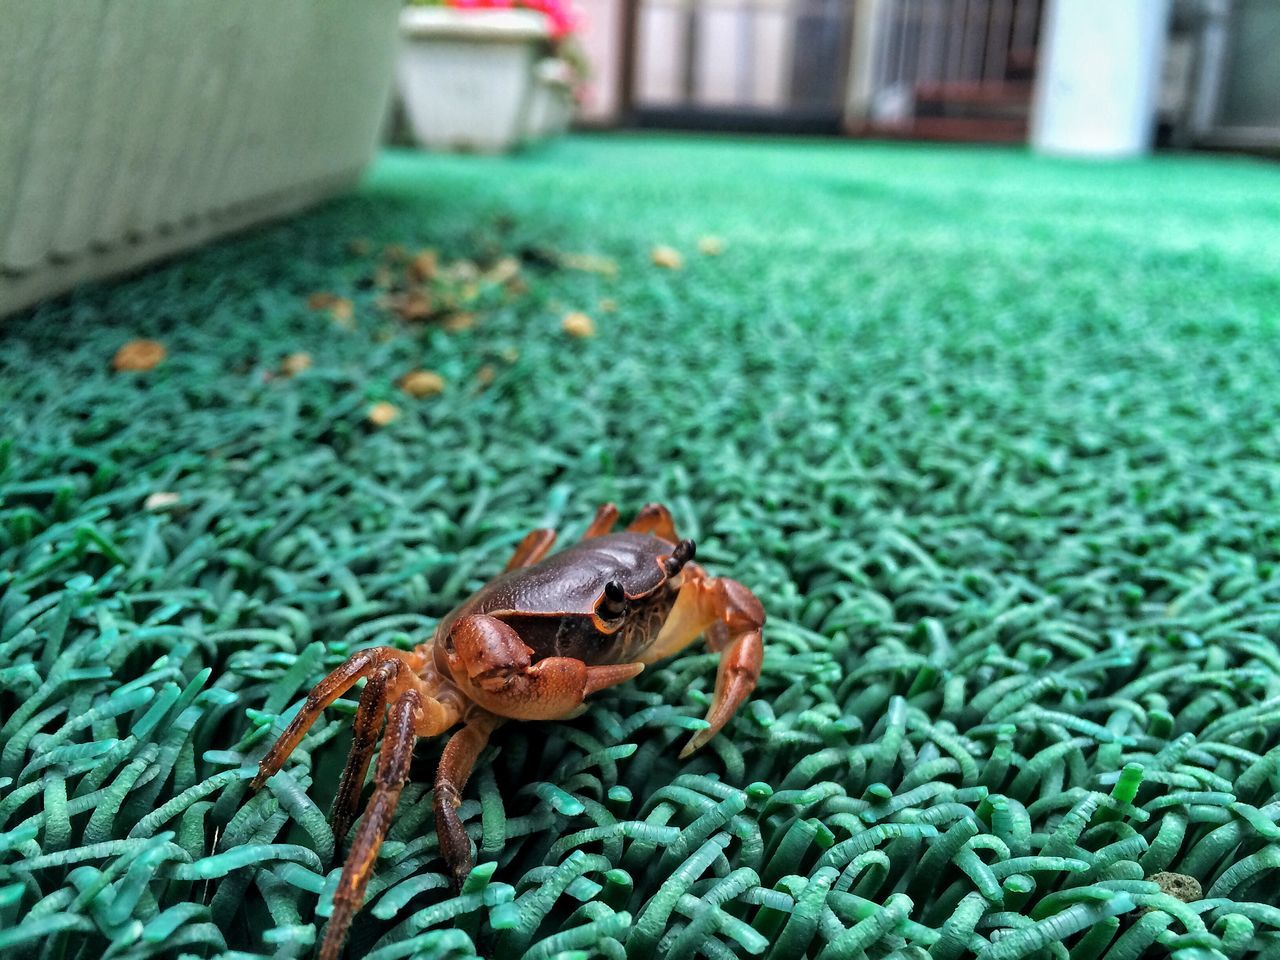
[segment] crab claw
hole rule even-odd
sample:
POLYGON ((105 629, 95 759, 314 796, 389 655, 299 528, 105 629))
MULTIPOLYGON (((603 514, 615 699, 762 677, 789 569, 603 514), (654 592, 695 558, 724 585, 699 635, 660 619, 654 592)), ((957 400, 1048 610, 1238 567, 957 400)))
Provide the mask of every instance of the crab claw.
POLYGON ((684 579, 677 601, 652 646, 643 656, 646 663, 656 662, 685 648, 700 636, 705 635, 709 649, 720 653, 714 697, 705 718, 708 726, 695 734, 681 751, 681 758, 687 757, 714 737, 728 722, 738 708, 753 692, 761 672, 764 652, 762 632, 766 614, 758 598, 742 584, 728 578, 709 578, 697 564, 686 561, 683 571, 684 579))
POLYGON ((708 726, 693 735, 679 754, 681 759, 686 758, 708 742, 732 717, 738 708, 752 693, 758 681, 763 661, 763 643, 760 629, 755 629, 738 636, 722 653, 719 663, 713 700, 705 718, 708 726))
POLYGON ((510 625, 492 616, 473 615, 460 619, 450 632, 449 666, 456 682, 464 686, 468 695, 484 708, 500 716, 524 720, 564 719, 578 713, 588 695, 633 678, 644 669, 644 663, 631 663, 588 666, 582 660, 566 657, 548 657, 533 663, 532 652, 510 625))

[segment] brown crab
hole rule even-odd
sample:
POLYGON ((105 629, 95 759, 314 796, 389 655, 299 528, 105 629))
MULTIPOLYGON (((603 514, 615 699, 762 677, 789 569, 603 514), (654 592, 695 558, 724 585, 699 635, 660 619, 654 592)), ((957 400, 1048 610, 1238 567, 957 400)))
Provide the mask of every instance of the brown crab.
POLYGON ((354 739, 332 809, 335 833, 341 842, 351 824, 380 729, 382 740, 373 793, 343 869, 320 953, 321 960, 336 960, 358 908, 409 770, 415 739, 437 735, 462 722, 442 753, 435 781, 434 806, 441 850, 457 887, 473 867, 471 845, 457 812, 463 788, 492 731, 506 720, 561 720, 583 712, 587 695, 635 677, 646 665, 675 654, 705 634, 710 648, 721 653, 713 701, 706 716, 707 727, 694 734, 679 756, 686 757, 716 735, 755 687, 762 664, 764 610, 752 591, 730 579, 710 577, 693 562, 694 542, 678 539, 669 510, 657 503, 645 506, 625 532, 611 533, 619 511, 610 503, 599 508, 582 541, 548 558, 557 534, 551 529, 535 529, 522 540, 503 572, 440 621, 432 640, 408 652, 386 646, 359 651, 313 688, 303 706, 261 762, 251 786, 256 790, 280 769, 320 713, 362 678, 366 680, 354 721, 354 739))

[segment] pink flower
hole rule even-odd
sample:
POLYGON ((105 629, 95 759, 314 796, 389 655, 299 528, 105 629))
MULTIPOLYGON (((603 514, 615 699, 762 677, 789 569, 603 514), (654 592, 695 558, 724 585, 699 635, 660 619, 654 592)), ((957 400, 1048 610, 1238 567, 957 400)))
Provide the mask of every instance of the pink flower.
POLYGON ((517 7, 541 12, 548 18, 550 34, 553 40, 561 40, 575 32, 579 25, 579 16, 569 0, 445 0, 446 5, 459 9, 506 9, 517 7))

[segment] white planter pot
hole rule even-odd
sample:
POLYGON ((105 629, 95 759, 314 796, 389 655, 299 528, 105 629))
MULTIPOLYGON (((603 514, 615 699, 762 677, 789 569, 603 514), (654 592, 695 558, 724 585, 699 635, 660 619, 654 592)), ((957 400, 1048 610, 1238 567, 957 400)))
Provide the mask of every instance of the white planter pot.
POLYGON ((399 89, 414 140, 428 149, 473 151, 491 153, 508 151, 520 143, 528 133, 528 115, 533 94, 535 67, 550 35, 545 15, 529 10, 460 10, 442 7, 406 7, 401 14, 402 47, 397 70, 399 89))
POLYGON ((1167 38, 1170 0, 1051 0, 1046 11, 1041 69, 1036 88, 1031 138, 1033 146, 1042 153, 1099 157, 1128 157, 1148 152, 1153 138, 1160 73, 1167 38))
POLYGON ((130 269, 229 231, 297 210, 353 183, 376 147, 392 79, 398 0, 275 0, 267 5, 250 0, 86 0, 74 5, 0 0, 0 175, 0 315, 90 279, 130 269))
POLYGON ((564 133, 572 121, 576 107, 573 92, 573 69, 566 61, 556 58, 547 58, 537 63, 526 123, 526 135, 532 139, 555 136, 564 133))

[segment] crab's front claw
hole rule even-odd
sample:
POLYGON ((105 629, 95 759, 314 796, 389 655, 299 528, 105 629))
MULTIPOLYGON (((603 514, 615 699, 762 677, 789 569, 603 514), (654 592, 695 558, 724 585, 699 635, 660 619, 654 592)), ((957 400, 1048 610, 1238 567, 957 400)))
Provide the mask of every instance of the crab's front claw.
POLYGON ((629 680, 644 669, 643 663, 632 663, 589 666, 579 659, 563 657, 548 657, 533 663, 532 652, 510 625, 494 617, 483 615, 473 615, 461 619, 453 627, 446 647, 454 680, 465 685, 467 694, 484 709, 500 716, 523 720, 547 720, 568 718, 582 709, 585 697, 604 688, 629 680))
POLYGON ((705 635, 709 649, 721 653, 714 695, 705 718, 708 726, 694 734, 679 755, 685 758, 708 742, 724 727, 755 688, 762 668, 764 651, 762 632, 766 614, 758 598, 745 586, 728 578, 709 578, 698 565, 689 562, 684 568, 680 594, 662 630, 645 657, 645 663, 655 662, 682 650, 701 635, 705 635))
POLYGON ((764 650, 761 630, 757 627, 736 637, 721 653, 713 699, 705 718, 708 726, 694 734, 681 751, 680 758, 686 758, 714 737, 728 722, 742 703, 746 701, 755 688, 762 668, 764 650))

